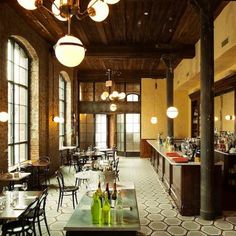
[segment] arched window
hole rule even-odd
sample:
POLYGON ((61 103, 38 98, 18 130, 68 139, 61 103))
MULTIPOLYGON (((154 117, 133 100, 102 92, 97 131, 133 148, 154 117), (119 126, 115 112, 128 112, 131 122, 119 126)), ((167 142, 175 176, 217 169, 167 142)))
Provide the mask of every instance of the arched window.
POLYGON ((135 102, 139 101, 139 96, 136 94, 128 94, 127 97, 127 101, 130 102, 135 102))
POLYGON ((7 73, 8 85, 8 109, 9 113, 8 132, 8 152, 9 166, 12 166, 20 162, 24 161, 28 159, 29 135, 29 58, 26 53, 24 49, 15 41, 9 38, 8 43, 7 73))
POLYGON ((66 82, 62 75, 60 73, 59 78, 59 117, 63 119, 61 120, 64 120, 64 122, 60 122, 59 125, 59 144, 62 145, 60 146, 65 145, 66 139, 66 104, 66 82))

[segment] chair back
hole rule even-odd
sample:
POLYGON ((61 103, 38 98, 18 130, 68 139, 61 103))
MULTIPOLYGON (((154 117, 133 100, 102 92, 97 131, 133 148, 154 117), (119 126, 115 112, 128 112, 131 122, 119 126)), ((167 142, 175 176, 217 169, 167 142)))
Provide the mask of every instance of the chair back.
POLYGON ((40 198, 39 199, 38 206, 38 210, 42 210, 45 211, 46 201, 48 193, 48 188, 45 188, 40 198))
POLYGON ((38 210, 37 207, 38 209, 39 198, 36 198, 31 204, 30 203, 24 212, 23 212, 19 218, 22 221, 23 225, 25 221, 25 224, 28 224, 28 219, 30 218, 32 223, 34 223, 36 219, 38 210))
POLYGON ((61 172, 59 171, 60 170, 56 171, 56 176, 59 186, 60 189, 63 189, 65 185, 64 184, 64 178, 61 172))

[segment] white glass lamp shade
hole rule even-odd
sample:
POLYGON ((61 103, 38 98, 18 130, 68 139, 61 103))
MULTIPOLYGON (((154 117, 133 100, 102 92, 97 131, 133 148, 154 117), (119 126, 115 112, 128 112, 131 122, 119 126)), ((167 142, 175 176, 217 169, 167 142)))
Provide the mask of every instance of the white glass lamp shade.
POLYGON ((75 37, 70 35, 66 35, 58 40, 57 44, 55 46, 55 53, 57 58, 60 63, 68 67, 74 67, 80 64, 84 58, 85 54, 85 48, 84 48, 82 43, 79 39, 75 37))
POLYGON ((219 120, 217 116, 215 116, 214 119, 214 121, 218 121, 219 120))
POLYGON ((158 120, 156 116, 152 116, 154 117, 151 117, 151 123, 153 124, 157 124, 158 120))
POLYGON ((225 118, 225 120, 229 121, 230 120, 235 120, 235 116, 233 115, 226 115, 225 118))
POLYGON ((173 119, 177 117, 178 115, 178 109, 175 107, 170 107, 168 108, 166 113, 169 118, 173 119))
POLYGON ((34 10, 38 8, 36 6, 35 3, 37 1, 33 0, 17 0, 20 5, 24 8, 28 10, 34 10))
POLYGON ((119 93, 119 98, 120 100, 125 98, 126 94, 124 92, 120 92, 122 93, 119 93))
POLYGON ((111 112, 112 111, 116 111, 117 109, 117 105, 115 104, 111 104, 110 107, 111 112))
POLYGON ((119 2, 121 0, 104 0, 105 3, 110 4, 115 4, 119 2))
POLYGON ((110 94, 109 97, 110 100, 114 100, 113 94, 110 94))
POLYGON ((52 11, 54 15, 58 20, 63 21, 67 21, 67 19, 61 16, 60 13, 59 6, 60 8, 60 0, 55 0, 52 5, 52 11))
POLYGON ((112 95, 114 98, 118 98, 119 97, 119 93, 117 91, 113 91, 112 95))
POLYGON ((7 112, 0 112, 0 122, 7 122, 9 118, 9 116, 7 112))
POLYGON ((104 91, 101 96, 102 101, 103 100, 105 100, 109 97, 109 93, 106 91, 104 91))
POLYGON ((53 116, 53 121, 56 123, 60 123, 60 117, 56 116, 54 118, 53 116))
POLYGON ((89 14, 90 18, 95 21, 98 22, 100 22, 106 19, 109 13, 109 9, 108 5, 104 2, 100 0, 91 0, 88 5, 88 8, 93 8, 94 12, 94 14, 89 14))

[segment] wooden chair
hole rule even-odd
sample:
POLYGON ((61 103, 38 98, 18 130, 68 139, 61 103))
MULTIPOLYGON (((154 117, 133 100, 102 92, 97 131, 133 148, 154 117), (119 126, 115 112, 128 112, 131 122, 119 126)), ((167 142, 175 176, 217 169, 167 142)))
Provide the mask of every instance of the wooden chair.
POLYGON ((10 235, 32 235, 36 236, 35 223, 37 211, 37 208, 39 199, 37 199, 31 203, 22 214, 19 218, 19 220, 12 221, 6 222, 8 223, 3 224, 2 229, 2 234, 3 236, 10 235), (29 216, 33 216, 30 218, 29 220, 29 216))
POLYGON ((58 172, 57 170, 56 175, 58 181, 59 189, 59 197, 57 211, 59 210, 59 206, 62 206, 63 198, 65 196, 72 196, 73 208, 75 208, 75 200, 78 205, 77 194, 77 192, 79 188, 76 186, 66 186, 64 183, 64 179, 63 175, 59 170, 58 172))

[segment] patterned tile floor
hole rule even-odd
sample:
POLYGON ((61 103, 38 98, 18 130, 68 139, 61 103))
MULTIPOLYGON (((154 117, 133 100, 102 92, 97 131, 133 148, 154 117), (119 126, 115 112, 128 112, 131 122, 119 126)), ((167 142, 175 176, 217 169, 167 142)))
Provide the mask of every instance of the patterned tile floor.
MULTIPOLYGON (((141 225, 141 230, 137 235, 142 236, 146 235, 159 236, 174 235, 179 236, 186 235, 190 236, 213 235, 236 236, 236 212, 225 212, 223 217, 213 221, 205 221, 197 217, 182 217, 175 208, 172 201, 159 181, 148 159, 132 158, 120 158, 120 180, 129 180, 135 182, 140 217, 141 225)), ((58 193, 56 180, 54 177, 51 182, 47 204, 47 216, 51 234, 53 236, 57 236, 64 235, 63 228, 73 211, 71 197, 65 197, 63 201, 63 206, 58 213, 57 210, 58 193)), ((74 171, 72 168, 69 173, 68 167, 63 167, 63 171, 65 175, 65 181, 69 184, 74 184, 74 171)), ((85 193, 85 186, 82 186, 79 195, 79 199, 85 193)), ((42 231, 47 235, 45 226, 42 231)))

